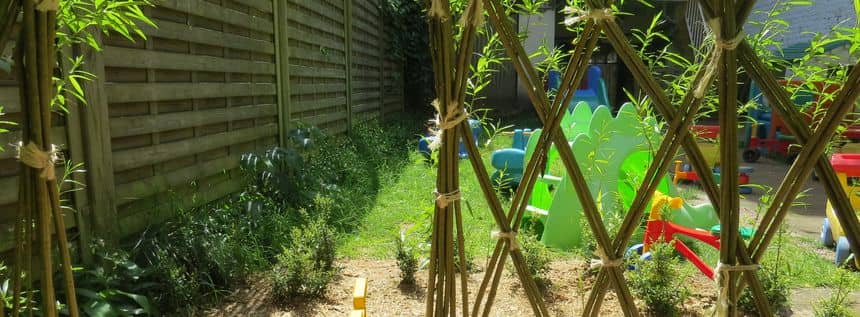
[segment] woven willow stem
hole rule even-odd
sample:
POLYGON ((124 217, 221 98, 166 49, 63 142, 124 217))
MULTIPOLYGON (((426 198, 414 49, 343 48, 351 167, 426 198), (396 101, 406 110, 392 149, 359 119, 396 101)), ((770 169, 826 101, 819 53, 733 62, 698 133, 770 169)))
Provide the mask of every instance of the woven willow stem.
MULTIPOLYGON (((29 179, 29 169, 22 168, 20 175, 18 211, 15 224, 15 236, 16 240, 15 255, 15 266, 12 272, 13 280, 12 293, 12 317, 19 317, 22 287, 28 289, 32 287, 29 281, 28 275, 23 278, 27 281, 22 281, 22 272, 31 272, 32 267, 28 260, 32 259, 31 252, 32 246, 30 236, 32 225, 30 188, 29 179)), ((16 77, 19 83, 19 93, 22 105, 28 105, 29 101, 23 68, 19 66, 16 69, 16 77)), ((23 36, 19 36, 15 50, 14 60, 19 62, 24 60, 24 51, 23 36)), ((29 125, 25 119, 21 124, 22 131, 29 131, 29 125)), ((22 144, 29 141, 29 133, 22 133, 22 144)), ((24 117, 28 117, 28 107, 22 107, 21 112, 24 117)))
MULTIPOLYGON (((553 137, 553 141, 557 146, 559 153, 571 179, 581 202, 588 222, 595 235, 599 247, 608 255, 609 238, 583 175, 562 132, 553 137)), ((516 41, 501 37, 504 47, 511 58, 520 78, 527 86, 532 88, 527 91, 540 119, 546 124, 546 111, 548 103, 546 95, 542 90, 536 88, 537 76, 534 68, 528 60, 522 46, 516 41)), ((623 278, 623 274, 619 268, 613 268, 611 276, 620 298, 626 315, 631 316, 638 315, 635 304, 623 278)), ((504 10, 497 0, 485 0, 485 5, 490 13, 490 19, 497 30, 512 29, 504 14, 504 10)))
MULTIPOLYGON (((667 120, 672 121, 675 116, 671 103, 635 51, 630 47, 620 26, 615 21, 604 21, 604 28, 605 34, 620 58, 630 69, 635 79, 654 103, 655 108, 667 120)), ((710 169, 697 145, 694 136, 688 132, 681 134, 684 149, 688 159, 701 178, 701 184, 718 213, 720 209, 719 198, 719 190, 711 173, 710 169)), ((595 316, 604 295, 600 290, 604 290, 608 281, 605 273, 599 272, 594 288, 600 291, 596 293, 592 292, 587 305, 586 311, 594 311, 595 316)), ((758 299, 764 299, 761 286, 753 272, 747 272, 746 279, 753 288, 753 294, 758 299)), ((739 257, 746 263, 751 263, 744 246, 736 250, 739 257)), ((758 308, 763 312, 771 311, 767 305, 763 305, 758 308)), ((598 3, 591 2, 592 7, 598 3)))
POLYGON ((786 216, 794 198, 800 190, 804 182, 811 174, 816 159, 822 156, 829 141, 840 125, 845 115, 853 109, 854 103, 860 91, 857 87, 860 83, 860 67, 858 63, 850 73, 845 84, 830 107, 826 111, 825 116, 807 141, 779 188, 773 204, 769 207, 764 219, 769 220, 769 223, 762 223, 765 229, 757 231, 750 244, 754 255, 767 248, 771 240, 776 234, 781 224, 786 216))
MULTIPOLYGON (((596 45, 598 31, 592 23, 586 26, 585 34, 593 34, 585 37, 587 41, 580 41, 576 46, 566 69, 564 78, 558 94, 552 105, 551 117, 539 139, 536 148, 536 153, 528 163, 519 186, 512 200, 512 204, 507 216, 507 222, 513 222, 510 227, 516 231, 519 226, 539 172, 541 162, 545 159, 550 139, 558 129, 562 117, 573 95, 574 87, 578 87, 585 73, 584 69, 596 45)), ((495 248, 489 266, 491 270, 486 273, 479 290, 476 302, 476 315, 487 285, 491 285, 495 288, 498 283, 503 264, 506 257, 502 256, 501 261, 498 257, 505 241, 499 240, 495 248), (492 284, 488 283, 492 276, 492 284)), ((495 296, 495 290, 491 290, 488 296, 488 306, 490 306, 495 296)), ((485 315, 490 310, 484 310, 485 315)))
MULTIPOLYGON (((737 134, 738 128, 737 99, 738 95, 737 86, 737 67, 736 54, 734 50, 724 50, 722 60, 718 67, 719 81, 718 89, 720 106, 719 113, 720 126, 721 180, 721 208, 720 221, 721 225, 720 240, 724 244, 720 251, 720 261, 721 265, 733 266, 738 264, 736 253, 739 231, 739 196, 737 192, 739 187, 737 134)), ((720 292, 718 299, 717 310, 719 316, 738 316, 739 310, 737 303, 739 294, 736 289, 736 284, 731 282, 739 276, 740 272, 732 270, 727 272, 718 273, 720 292)), ((733 1, 722 1, 723 11, 730 14, 723 14, 720 25, 722 30, 712 30, 716 34, 722 34, 716 39, 734 39, 738 30, 733 12, 736 12, 733 1)))
MULTIPOLYGON (((774 108, 783 118, 789 129, 797 138, 800 143, 806 144, 810 141, 811 135, 810 128, 803 120, 799 112, 794 106, 788 94, 778 83, 775 77, 759 59, 748 43, 742 43, 739 48, 740 60, 752 78, 763 87, 762 91, 771 103, 774 108)), ((853 209, 847 195, 842 188, 831 165, 825 157, 819 157, 815 163, 816 170, 824 185, 827 196, 833 205, 837 216, 849 240, 855 253, 860 252, 860 224, 855 216, 850 213, 853 209)), ((856 89, 856 81, 853 85, 849 82, 843 87, 856 89)), ((763 253, 764 249, 756 249, 759 258, 763 253)))

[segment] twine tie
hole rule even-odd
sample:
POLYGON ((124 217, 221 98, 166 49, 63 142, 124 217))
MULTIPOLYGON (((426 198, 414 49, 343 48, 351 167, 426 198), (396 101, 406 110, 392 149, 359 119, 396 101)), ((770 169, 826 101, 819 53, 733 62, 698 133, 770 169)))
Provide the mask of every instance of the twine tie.
POLYGON ((708 23, 715 37, 715 41, 713 49, 714 53, 710 62, 706 65, 706 69, 702 79, 699 83, 694 91, 694 97, 700 99, 704 97, 708 85, 706 83, 710 82, 716 74, 718 66, 721 60, 723 55, 726 51, 735 50, 738 46, 745 38, 745 33, 739 32, 732 38, 728 40, 724 40, 721 36, 721 23, 719 18, 709 19, 708 23))
POLYGON ((443 194, 442 194, 437 191, 433 191, 436 197, 436 202, 437 206, 443 209, 447 208, 451 203, 461 199, 462 195, 459 189, 452 192, 443 194))
POLYGON ((56 177, 54 165, 59 159, 57 146, 52 145, 50 151, 42 151, 35 143, 31 142, 24 146, 22 146, 20 142, 17 146, 18 152, 17 158, 24 164, 32 168, 41 170, 39 177, 46 180, 55 180, 56 177))
POLYGON ((446 130, 450 130, 456 128, 461 123, 468 118, 468 115, 458 103, 454 102, 449 103, 447 110, 444 116, 442 116, 438 99, 433 101, 432 105, 436 109, 437 113, 436 118, 432 121, 436 127, 431 133, 433 137, 432 143, 428 147, 433 150, 438 149, 441 144, 443 135, 446 130))
POLYGON ((36 2, 35 9, 41 12, 54 11, 58 11, 59 7, 59 0, 44 0, 38 1, 38 0, 34 2, 36 2))
MULTIPOLYGON (((719 262, 714 270, 715 271, 715 275, 714 279, 718 286, 719 287, 724 277, 728 277, 721 274, 724 272, 737 272, 754 271, 759 269, 761 267, 757 264, 737 265, 729 265, 719 262)), ((720 293, 719 293, 717 301, 719 308, 725 309, 729 307, 728 298, 728 287, 721 287, 720 293)), ((718 312, 722 309, 717 309, 718 312)), ((727 283, 731 281, 726 280, 727 283)))
POLYGON ((567 26, 571 26, 585 20, 591 20, 595 22, 614 20, 615 17, 611 9, 607 8, 586 10, 579 8, 568 6, 563 9, 563 13, 570 15, 563 21, 567 26))
POLYGON ((505 232, 494 230, 491 235, 494 239, 499 240, 503 239, 508 240, 509 244, 509 251, 515 251, 520 249, 520 246, 516 238, 517 236, 517 232, 511 231, 505 232))

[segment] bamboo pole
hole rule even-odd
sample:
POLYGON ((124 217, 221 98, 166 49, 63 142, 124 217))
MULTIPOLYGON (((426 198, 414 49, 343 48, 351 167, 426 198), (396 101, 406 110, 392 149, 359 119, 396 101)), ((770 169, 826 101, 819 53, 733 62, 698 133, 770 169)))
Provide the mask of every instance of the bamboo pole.
MULTIPOLYGON (((22 107, 24 118, 22 141, 18 151, 22 169, 19 191, 21 195, 20 209, 16 223, 16 266, 14 276, 14 316, 18 316, 18 305, 22 288, 20 280, 22 272, 25 277, 24 284, 29 284, 31 273, 31 244, 34 236, 37 240, 40 263, 40 292, 42 307, 41 315, 50 317, 57 316, 56 300, 53 279, 53 236, 52 231, 56 231, 67 297, 69 316, 77 317, 79 312, 76 297, 63 215, 60 206, 59 190, 54 169, 56 153, 50 138, 52 103, 54 95, 53 77, 56 64, 55 60, 56 12, 57 8, 43 2, 37 7, 33 1, 23 1, 24 15, 22 33, 16 55, 20 78, 22 107)), ((30 285, 23 285, 25 289, 31 289, 30 285)), ((32 314, 28 304, 27 310, 32 314)))
MULTIPOLYGON (((657 111, 670 122, 674 120, 675 114, 673 107, 659 85, 654 79, 634 50, 630 47, 623 32, 618 24, 614 21, 604 21, 604 31, 609 41, 615 49, 620 59, 630 68, 635 79, 651 99, 657 111)), ((681 135, 683 148, 694 168, 700 175, 702 186, 716 210, 720 215, 720 193, 704 157, 696 144, 694 136, 685 130, 681 135)), ((587 306, 596 314, 603 297, 602 291, 607 283, 607 277, 604 273, 600 272, 595 283, 595 288, 599 290, 598 294, 593 293, 589 298, 587 306)), ((763 290, 758 280, 754 275, 754 272, 749 272, 746 279, 753 289, 754 298, 761 299, 756 301, 759 306, 760 311, 765 312, 771 311, 764 300, 763 290)), ((748 264, 752 263, 744 247, 739 247, 737 252, 743 263, 748 264)), ((601 4, 597 2, 589 3, 592 7, 601 4)))

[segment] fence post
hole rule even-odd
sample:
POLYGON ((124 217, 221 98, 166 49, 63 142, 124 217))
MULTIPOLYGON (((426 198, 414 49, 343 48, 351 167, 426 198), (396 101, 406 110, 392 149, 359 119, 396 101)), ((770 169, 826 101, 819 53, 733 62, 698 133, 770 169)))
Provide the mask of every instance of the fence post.
POLYGON ((385 107, 385 78, 384 76, 387 59, 385 55, 384 43, 386 38, 384 35, 385 28, 384 30, 383 15, 380 9, 377 13, 378 17, 377 21, 378 25, 378 33, 379 65, 379 120, 381 121, 383 118, 385 107))
MULTIPOLYGON (((83 88, 88 104, 78 106, 80 117, 80 125, 82 141, 80 145, 83 154, 86 173, 86 190, 91 212, 91 230, 93 238, 104 240, 106 246, 118 246, 121 233, 117 214, 111 136, 109 120, 108 104, 105 91, 105 68, 102 54, 87 45, 77 45, 78 55, 83 57, 83 69, 95 75, 94 81, 83 81, 83 88)), ((92 33, 97 43, 102 46, 102 33, 95 29, 92 33)))
POLYGON ((279 143, 282 147, 286 145, 286 141, 291 120, 291 113, 290 66, 289 38, 288 29, 288 13, 286 1, 273 0, 275 27, 275 36, 277 75, 277 100, 279 127, 279 143))
POLYGON ((352 4, 353 0, 344 0, 344 31, 345 53, 346 89, 346 102, 347 124, 347 133, 351 133, 353 124, 352 105, 352 70, 352 47, 352 4))

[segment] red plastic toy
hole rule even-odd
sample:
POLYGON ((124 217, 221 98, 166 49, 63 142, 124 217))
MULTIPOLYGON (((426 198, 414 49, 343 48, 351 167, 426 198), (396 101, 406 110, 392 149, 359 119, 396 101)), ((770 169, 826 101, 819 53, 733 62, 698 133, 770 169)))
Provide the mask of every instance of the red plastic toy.
POLYGON ((701 241, 719 250, 720 246, 719 237, 707 231, 699 229, 692 229, 675 224, 661 218, 662 209, 667 205, 671 208, 676 209, 681 208, 682 204, 681 198, 671 198, 659 192, 655 192, 650 214, 645 230, 643 252, 648 252, 650 245, 660 240, 669 241, 677 251, 692 263, 706 276, 712 280, 714 277, 714 270, 707 264, 683 242, 675 237, 679 235, 686 236, 701 241))

